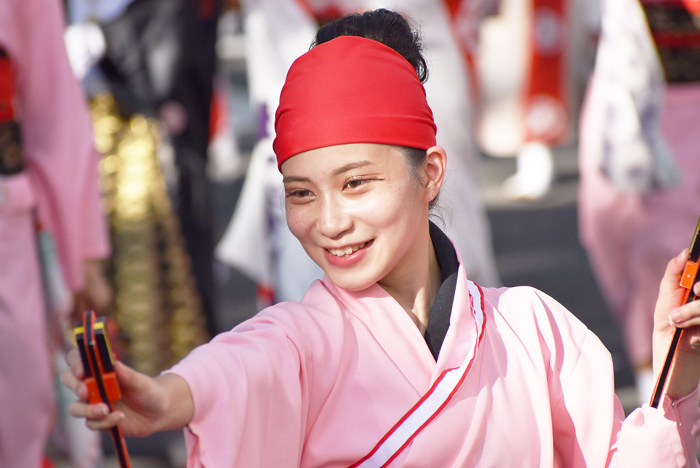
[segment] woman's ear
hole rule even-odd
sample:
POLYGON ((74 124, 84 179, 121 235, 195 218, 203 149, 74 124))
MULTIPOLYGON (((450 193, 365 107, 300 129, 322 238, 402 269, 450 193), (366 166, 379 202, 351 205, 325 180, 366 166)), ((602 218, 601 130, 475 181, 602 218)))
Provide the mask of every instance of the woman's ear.
POLYGON ((429 200, 434 199, 438 194, 443 184, 446 171, 447 157, 445 150, 439 146, 433 146, 426 151, 425 173, 426 175, 425 187, 429 196, 429 200))

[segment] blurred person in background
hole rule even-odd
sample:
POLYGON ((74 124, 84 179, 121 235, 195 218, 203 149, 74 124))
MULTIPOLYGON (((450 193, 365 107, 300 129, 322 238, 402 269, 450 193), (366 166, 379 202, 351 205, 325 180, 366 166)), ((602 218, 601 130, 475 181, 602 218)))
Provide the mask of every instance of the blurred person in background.
POLYGON ((211 107, 221 101, 214 98, 214 79, 216 60, 215 47, 218 20, 223 4, 218 0, 133 0, 103 1, 69 0, 71 25, 66 33, 69 55, 77 76, 86 77, 86 86, 93 96, 108 91, 114 99, 120 117, 127 120, 136 115, 158 120, 162 125, 153 132, 158 150, 172 148, 170 159, 175 160, 171 186, 174 204, 189 257, 187 269, 192 270, 208 333, 216 334, 214 277, 213 273, 213 212, 210 180, 207 173, 209 145, 215 132, 219 109, 211 107))
POLYGON ((223 262, 242 272, 257 284, 259 308, 275 302, 300 299, 311 283, 322 276, 322 271, 311 260, 289 230, 284 219, 282 183, 272 146, 274 138, 274 115, 287 71, 296 58, 307 51, 318 27, 315 17, 298 0, 241 0, 245 36, 247 81, 251 105, 260 111, 259 138, 254 147, 240 196, 228 227, 216 249, 216 256, 223 262))
POLYGON ((270 116, 274 114, 286 73, 293 60, 307 50, 318 26, 348 13, 384 7, 392 7, 421 27, 431 74, 425 87, 445 148, 454 156, 449 160, 446 187, 441 199, 444 209, 441 213, 447 233, 456 244, 469 276, 485 285, 501 285, 494 257, 490 228, 476 182, 479 170, 478 153, 473 139, 474 83, 470 71, 478 24, 490 1, 460 2, 439 0, 394 2, 351 0, 243 0, 242 5, 245 21, 248 73, 251 99, 263 105, 262 139, 256 144, 239 201, 227 231, 217 249, 217 255, 221 260, 245 273, 259 285, 262 304, 301 298, 313 280, 321 277, 322 272, 308 257, 297 240, 291 234, 284 219, 282 182, 272 149, 274 130, 270 116))
POLYGON ((656 285, 663 274, 667 257, 689 245, 700 213, 700 159, 697 154, 700 137, 696 127, 700 119, 700 31, 698 18, 700 2, 689 0, 603 0, 599 43, 596 62, 581 118, 579 215, 581 240, 586 249, 602 292, 621 325, 629 358, 634 367, 640 403, 648 401, 655 383, 651 366, 652 349, 648 339, 652 334, 656 285))
POLYGON ((114 308, 110 311, 119 327, 120 345, 126 361, 147 374, 156 375, 216 332, 211 249, 212 242, 210 184, 206 171, 213 96, 214 42, 220 4, 214 0, 144 0, 102 1, 72 0, 67 4, 71 23, 64 34, 72 67, 91 97, 92 116, 98 150, 102 153, 101 178, 114 252, 106 267, 114 288, 114 308))
POLYGON ((109 254, 109 243, 100 206, 98 183, 98 155, 94 147, 90 122, 84 95, 70 68, 62 39, 64 23, 60 3, 49 0, 8 0, 0 3, 0 467, 39 467, 51 427, 56 419, 46 318, 58 324, 57 335, 88 307, 102 313, 111 301, 111 293, 102 273, 100 260, 109 254), (55 240, 57 258, 50 249, 37 250, 38 234, 48 234, 55 240), (72 293, 72 300, 55 302, 62 284, 72 293), (47 281, 43 286, 41 265, 48 267, 47 281), (44 290, 55 293, 52 297, 44 297, 44 290))
POLYGON ((581 95, 592 66, 591 53, 598 9, 596 1, 580 0, 499 0, 498 14, 490 16, 482 24, 477 63, 478 75, 482 84, 477 134, 479 145, 489 155, 499 157, 516 157, 516 172, 503 183, 504 194, 513 199, 539 199, 548 193, 556 178, 552 148, 571 142, 581 95))

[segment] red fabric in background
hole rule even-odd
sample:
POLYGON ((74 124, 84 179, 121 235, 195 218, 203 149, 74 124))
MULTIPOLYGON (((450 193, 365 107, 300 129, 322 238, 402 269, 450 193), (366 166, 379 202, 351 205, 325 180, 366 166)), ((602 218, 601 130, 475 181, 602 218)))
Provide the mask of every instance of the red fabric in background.
POLYGON ((684 5, 688 11, 695 15, 700 15, 700 0, 683 0, 684 5))
POLYGON ((281 94, 275 122, 276 136, 273 146, 280 167, 291 156, 310 150, 328 146, 355 143, 378 143, 428 149, 436 144, 436 125, 426 99, 425 91, 410 63, 394 50, 374 40, 351 36, 343 36, 315 47, 295 61, 289 71, 281 94))
POLYGON ((15 92, 13 68, 9 57, 0 49, 0 123, 14 121, 14 101, 15 92))
MULTIPOLYGON (((681 27, 671 28, 663 28, 668 30, 655 30, 652 26, 652 36, 657 47, 664 49, 691 49, 700 47, 700 31, 691 29, 686 29, 681 27)), ((700 15, 700 0, 641 0, 641 4, 647 6, 664 6, 672 8, 684 8, 693 15, 700 15)))
POLYGON ((531 56, 529 76, 525 94, 525 110, 526 140, 552 144, 559 143, 566 135, 568 127, 565 78, 566 74, 566 52, 568 40, 566 0, 532 0, 532 27, 530 37, 532 55, 531 56))
POLYGON ((479 37, 479 27, 481 20, 481 14, 479 2, 475 2, 471 0, 443 0, 449 15, 452 31, 456 39, 464 59, 466 68, 470 81, 470 91, 475 101, 478 101, 479 91, 479 81, 478 77, 476 59, 479 37))

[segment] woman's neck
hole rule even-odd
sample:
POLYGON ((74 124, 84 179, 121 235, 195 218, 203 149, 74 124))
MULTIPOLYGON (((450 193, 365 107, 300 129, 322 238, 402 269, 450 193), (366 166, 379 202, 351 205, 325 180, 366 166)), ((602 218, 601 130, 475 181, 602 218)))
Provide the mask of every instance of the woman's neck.
POLYGON ((442 278, 440 268, 430 236, 428 233, 426 247, 413 264, 413 267, 403 277, 395 278, 390 283, 382 282, 381 286, 396 300, 407 313, 423 335, 428 323, 431 308, 441 284, 442 278))

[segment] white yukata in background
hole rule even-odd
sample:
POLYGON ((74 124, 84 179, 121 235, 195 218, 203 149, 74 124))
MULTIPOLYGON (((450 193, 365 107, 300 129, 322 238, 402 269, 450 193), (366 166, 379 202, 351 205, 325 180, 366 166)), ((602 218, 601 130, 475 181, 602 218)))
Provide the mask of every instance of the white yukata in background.
POLYGON ((274 116, 287 71, 295 59, 308 50, 317 30, 316 22, 300 4, 293 0, 244 0, 242 4, 246 39, 246 55, 249 93, 253 102, 263 105, 268 118, 265 135, 255 146, 239 200, 229 225, 215 251, 218 259, 244 273, 261 287, 272 291, 276 301, 299 300, 314 280, 320 278, 323 272, 308 256, 286 225, 282 179, 272 147, 274 136, 274 116))

